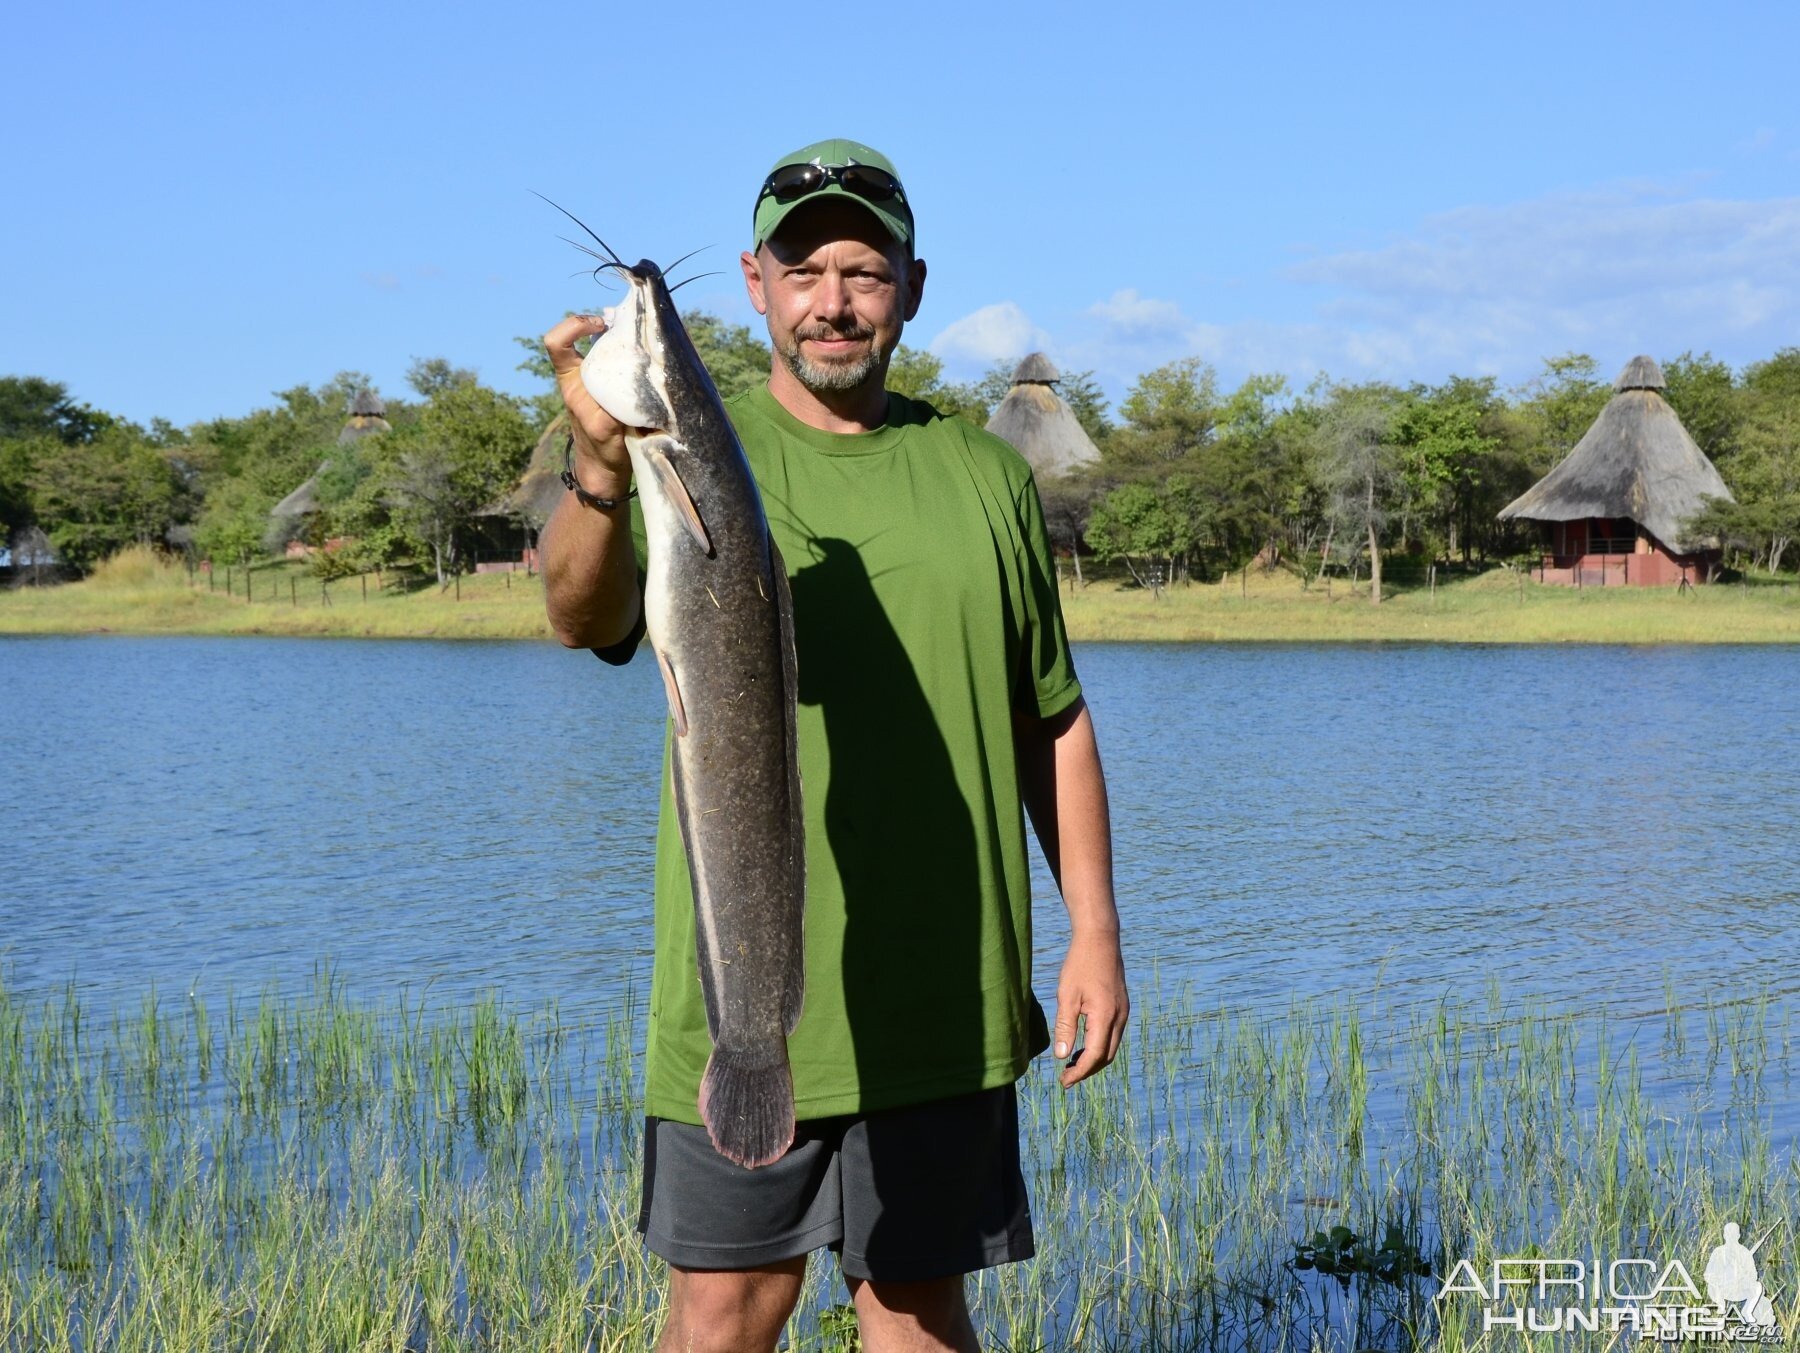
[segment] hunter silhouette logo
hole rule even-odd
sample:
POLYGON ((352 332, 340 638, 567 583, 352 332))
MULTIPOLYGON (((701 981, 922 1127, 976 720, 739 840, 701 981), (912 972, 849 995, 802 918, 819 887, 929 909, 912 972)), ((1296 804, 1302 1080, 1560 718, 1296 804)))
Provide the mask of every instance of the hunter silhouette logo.
POLYGON ((1747 1248, 1739 1242, 1740 1228, 1736 1222, 1727 1222, 1723 1228, 1723 1242, 1711 1251, 1703 1273, 1708 1297, 1723 1310, 1729 1305, 1735 1305, 1745 1325, 1774 1327, 1773 1307, 1760 1280, 1754 1255, 1770 1232, 1766 1231, 1755 1244, 1747 1248))
POLYGON ((1779 1343, 1783 1336, 1775 1315, 1775 1299, 1759 1270, 1756 1255, 1775 1228, 1767 1228, 1753 1245, 1744 1246, 1736 1221, 1722 1225, 1722 1242, 1709 1250, 1703 1271, 1704 1293, 1680 1259, 1661 1262, 1639 1257, 1585 1260, 1570 1258, 1499 1258, 1484 1275, 1467 1258, 1455 1262, 1437 1295, 1440 1302, 1457 1293, 1473 1296, 1483 1302, 1481 1332, 1506 1328, 1522 1332, 1631 1331, 1650 1342, 1779 1343))

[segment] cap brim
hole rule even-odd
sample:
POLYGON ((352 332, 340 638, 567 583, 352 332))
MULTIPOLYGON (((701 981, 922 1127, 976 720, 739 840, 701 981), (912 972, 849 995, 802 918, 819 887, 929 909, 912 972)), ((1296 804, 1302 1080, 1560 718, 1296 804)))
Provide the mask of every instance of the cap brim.
POLYGON ((894 240, 910 248, 913 242, 912 225, 907 215, 848 191, 836 183, 827 183, 821 188, 787 203, 777 202, 772 196, 764 198, 759 205, 755 216, 753 250, 761 247, 797 209, 826 198, 834 197, 846 200, 866 210, 880 222, 894 240))

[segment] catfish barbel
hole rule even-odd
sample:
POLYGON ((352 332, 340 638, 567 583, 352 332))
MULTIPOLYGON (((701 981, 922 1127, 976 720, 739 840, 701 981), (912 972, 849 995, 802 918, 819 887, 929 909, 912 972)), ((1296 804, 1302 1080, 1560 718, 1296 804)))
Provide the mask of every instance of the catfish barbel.
POLYGON ((602 408, 624 426, 647 539, 644 621, 662 675, 674 731, 670 755, 674 802, 692 880, 698 969, 712 1046, 697 1105, 717 1151, 745 1167, 770 1163, 785 1153, 794 1136, 794 1097, 786 1041, 800 1019, 803 997, 804 834, 796 744, 796 664, 790 588, 745 453, 673 304, 662 270, 648 260, 627 267, 613 254, 605 263, 625 276, 627 292, 581 364, 582 383, 602 408))

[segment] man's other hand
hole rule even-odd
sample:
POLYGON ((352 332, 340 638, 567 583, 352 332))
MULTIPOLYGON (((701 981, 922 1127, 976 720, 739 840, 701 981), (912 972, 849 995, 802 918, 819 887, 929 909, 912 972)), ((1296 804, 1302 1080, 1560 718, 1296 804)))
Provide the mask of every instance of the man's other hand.
POLYGON ((1074 935, 1060 973, 1057 995, 1057 1012, 1053 1035, 1053 1050, 1058 1058, 1066 1061, 1075 1054, 1078 1017, 1085 1017, 1085 1033, 1079 1058, 1061 1070, 1060 1081, 1065 1090, 1110 1064, 1117 1056, 1130 1008, 1118 932, 1098 930, 1074 935))

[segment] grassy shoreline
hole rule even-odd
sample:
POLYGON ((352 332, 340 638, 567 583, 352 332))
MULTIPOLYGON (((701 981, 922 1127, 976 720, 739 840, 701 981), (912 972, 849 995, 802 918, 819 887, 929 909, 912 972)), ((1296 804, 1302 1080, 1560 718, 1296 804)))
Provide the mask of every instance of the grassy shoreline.
MULTIPOLYGON (((1484 1330, 1480 1301, 1433 1299, 1451 1265, 1522 1254, 1681 1257, 1695 1272, 1728 1219, 1763 1226, 1800 1208, 1786 1144, 1770 1130, 1793 1046, 1788 1010, 1765 990, 1745 999, 1678 1001, 1615 1026, 1604 1010, 1512 1002, 1494 986, 1401 1009, 1374 1002, 1300 1003, 1270 1020, 1157 993, 1135 1017, 1120 1064, 1076 1093, 1062 1094, 1042 1064, 1020 1083, 1022 1132, 1039 1256, 971 1278, 968 1289, 985 1346, 1014 1353, 1140 1349, 1223 1353, 1586 1350, 1579 1333, 1507 1338, 1484 1330), (1396 1239, 1395 1255, 1428 1265, 1429 1274, 1357 1267, 1338 1283, 1295 1261, 1297 1243, 1335 1226, 1396 1239)), ((599 1022, 513 1009, 492 993, 465 1007, 354 999, 324 971, 308 997, 143 991, 141 1007, 96 1018, 74 991, 28 997, 0 983, 0 1349, 49 1353, 337 1349, 626 1353, 649 1345, 663 1304, 665 1273, 634 1234, 642 1142, 639 1010, 628 988, 599 1022)), ((835 1266, 816 1255, 788 1338, 793 1353, 855 1353, 835 1266)), ((1778 1227, 1758 1256, 1771 1273, 1792 1273, 1794 1238, 1778 1227)), ((1785 1342, 1800 1324, 1790 1298, 1777 1307, 1785 1342)))
MULTIPOLYGON (((1210 642, 1697 643, 1800 643, 1800 583, 1768 579, 1691 589, 1545 587, 1504 569, 1423 586, 1389 587, 1380 608, 1368 603, 1366 585, 1303 588, 1292 574, 1252 571, 1218 583, 1177 585, 1156 596, 1107 577, 1061 591, 1068 631, 1075 641, 1210 642)), ((233 594, 173 567, 127 556, 80 583, 0 592, 0 634, 264 635, 318 637, 549 639, 541 577, 521 573, 468 576, 451 586, 397 587, 391 575, 320 582, 303 563, 274 563, 251 572, 252 600, 245 600, 243 572, 232 574, 233 594)))

